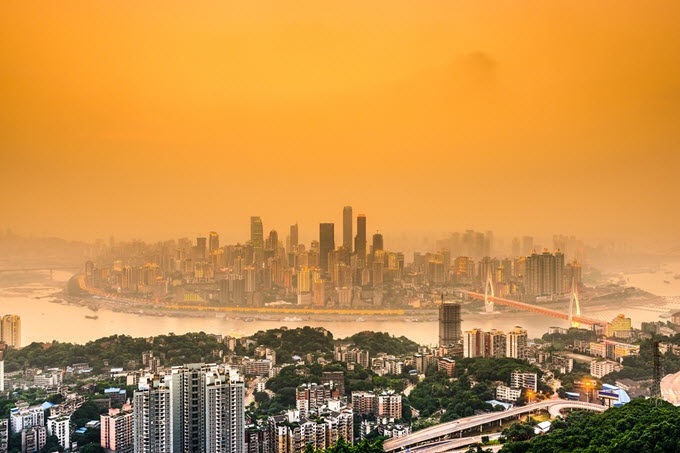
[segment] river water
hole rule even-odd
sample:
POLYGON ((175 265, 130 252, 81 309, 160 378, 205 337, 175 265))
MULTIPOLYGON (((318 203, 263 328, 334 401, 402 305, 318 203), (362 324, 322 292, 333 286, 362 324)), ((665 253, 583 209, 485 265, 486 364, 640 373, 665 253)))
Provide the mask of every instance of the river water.
MULTIPOLYGON (((397 336, 405 336, 421 344, 436 345, 438 334, 438 325, 436 321, 407 322, 405 319, 414 315, 398 317, 388 321, 374 320, 367 316, 365 321, 316 321, 312 319, 300 322, 292 321, 256 320, 251 322, 235 319, 212 317, 190 317, 148 316, 124 313, 101 309, 96 313, 99 319, 87 319, 94 313, 85 307, 67 305, 51 302, 54 298, 46 296, 60 290, 72 275, 64 272, 54 272, 54 281, 21 284, 0 288, 0 314, 19 314, 22 319, 22 343, 57 341, 82 343, 112 334, 123 334, 139 337, 172 333, 179 334, 196 331, 218 334, 228 334, 236 329, 248 334, 285 325, 291 328, 307 325, 327 328, 337 337, 345 337, 364 330, 385 331, 397 336)), ((518 325, 527 329, 531 337, 539 337, 551 326, 568 327, 568 322, 526 312, 514 313, 489 313, 463 314, 462 330, 478 327, 487 330, 494 328, 506 331, 518 325)), ((626 275, 628 284, 661 296, 680 296, 680 281, 673 278, 674 274, 680 272, 680 262, 654 273, 626 275)), ((611 319, 621 312, 632 318, 634 325, 639 327, 641 322, 663 320, 658 311, 650 311, 648 307, 636 307, 614 308, 610 307, 582 308, 583 315, 598 319, 611 319)), ((680 308, 676 304, 665 309, 680 308)))

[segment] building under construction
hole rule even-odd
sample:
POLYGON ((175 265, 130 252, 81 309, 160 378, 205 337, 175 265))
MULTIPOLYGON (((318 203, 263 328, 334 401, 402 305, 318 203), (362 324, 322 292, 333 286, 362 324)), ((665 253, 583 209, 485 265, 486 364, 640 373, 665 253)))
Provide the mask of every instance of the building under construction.
POLYGON ((445 347, 459 343, 461 336, 461 306, 457 303, 448 301, 442 303, 439 309, 439 347, 445 347))

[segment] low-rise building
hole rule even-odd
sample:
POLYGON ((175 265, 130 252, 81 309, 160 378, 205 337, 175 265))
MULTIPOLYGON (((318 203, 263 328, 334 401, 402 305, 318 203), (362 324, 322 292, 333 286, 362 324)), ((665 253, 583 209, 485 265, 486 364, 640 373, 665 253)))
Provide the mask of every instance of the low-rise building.
POLYGON ((455 377, 455 360, 445 357, 441 357, 438 361, 438 371, 442 371, 451 377, 455 377))
POLYGON ((8 451, 9 429, 9 421, 6 419, 2 419, 0 422, 0 452, 4 453, 8 451))
POLYGON ((257 360, 249 359, 244 361, 244 374, 247 376, 261 376, 270 377, 270 372, 272 368, 272 361, 267 359, 257 360))
POLYGON ((621 369, 621 365, 616 362, 608 360, 595 360, 590 363, 590 373, 593 377, 600 378, 608 374, 621 369))
POLYGON ((515 402, 520 398, 522 389, 520 388, 514 388, 503 385, 496 386, 496 398, 502 401, 515 402))
POLYGON ((514 388, 525 388, 532 391, 536 392, 538 388, 538 377, 536 373, 523 372, 516 370, 511 373, 511 377, 510 386, 514 388))

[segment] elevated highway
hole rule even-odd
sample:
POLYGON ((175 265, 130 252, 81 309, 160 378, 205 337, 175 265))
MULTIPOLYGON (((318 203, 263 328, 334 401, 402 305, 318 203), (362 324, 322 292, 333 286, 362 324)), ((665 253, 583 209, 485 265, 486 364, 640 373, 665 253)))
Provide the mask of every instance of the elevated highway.
POLYGON ((408 449, 434 442, 439 442, 459 436, 465 431, 480 428, 486 425, 498 423, 540 410, 548 410, 553 417, 559 414, 561 410, 568 409, 587 410, 603 412, 608 408, 596 404, 558 399, 551 399, 524 406, 513 408, 507 411, 491 413, 468 417, 426 428, 404 437, 390 439, 384 443, 385 452, 398 451, 408 449))

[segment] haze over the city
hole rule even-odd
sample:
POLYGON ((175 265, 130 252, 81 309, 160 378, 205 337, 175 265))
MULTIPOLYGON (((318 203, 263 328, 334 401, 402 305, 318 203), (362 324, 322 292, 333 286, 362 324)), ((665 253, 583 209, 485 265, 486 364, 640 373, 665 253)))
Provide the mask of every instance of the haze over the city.
POLYGON ((368 229, 395 235, 405 231, 454 231, 466 228, 491 229, 500 235, 564 233, 590 237, 677 242, 678 224, 680 116, 680 4, 675 1, 632 2, 343 2, 332 6, 324 2, 212 2, 196 4, 181 2, 79 2, 3 2, 0 6, 0 143, 3 158, 0 167, 0 226, 22 233, 88 240, 104 237, 158 239, 215 230, 231 241, 247 238, 249 216, 261 215, 268 231, 298 222, 305 241, 316 235, 318 222, 339 221, 341 206, 348 204, 369 217, 368 229))

